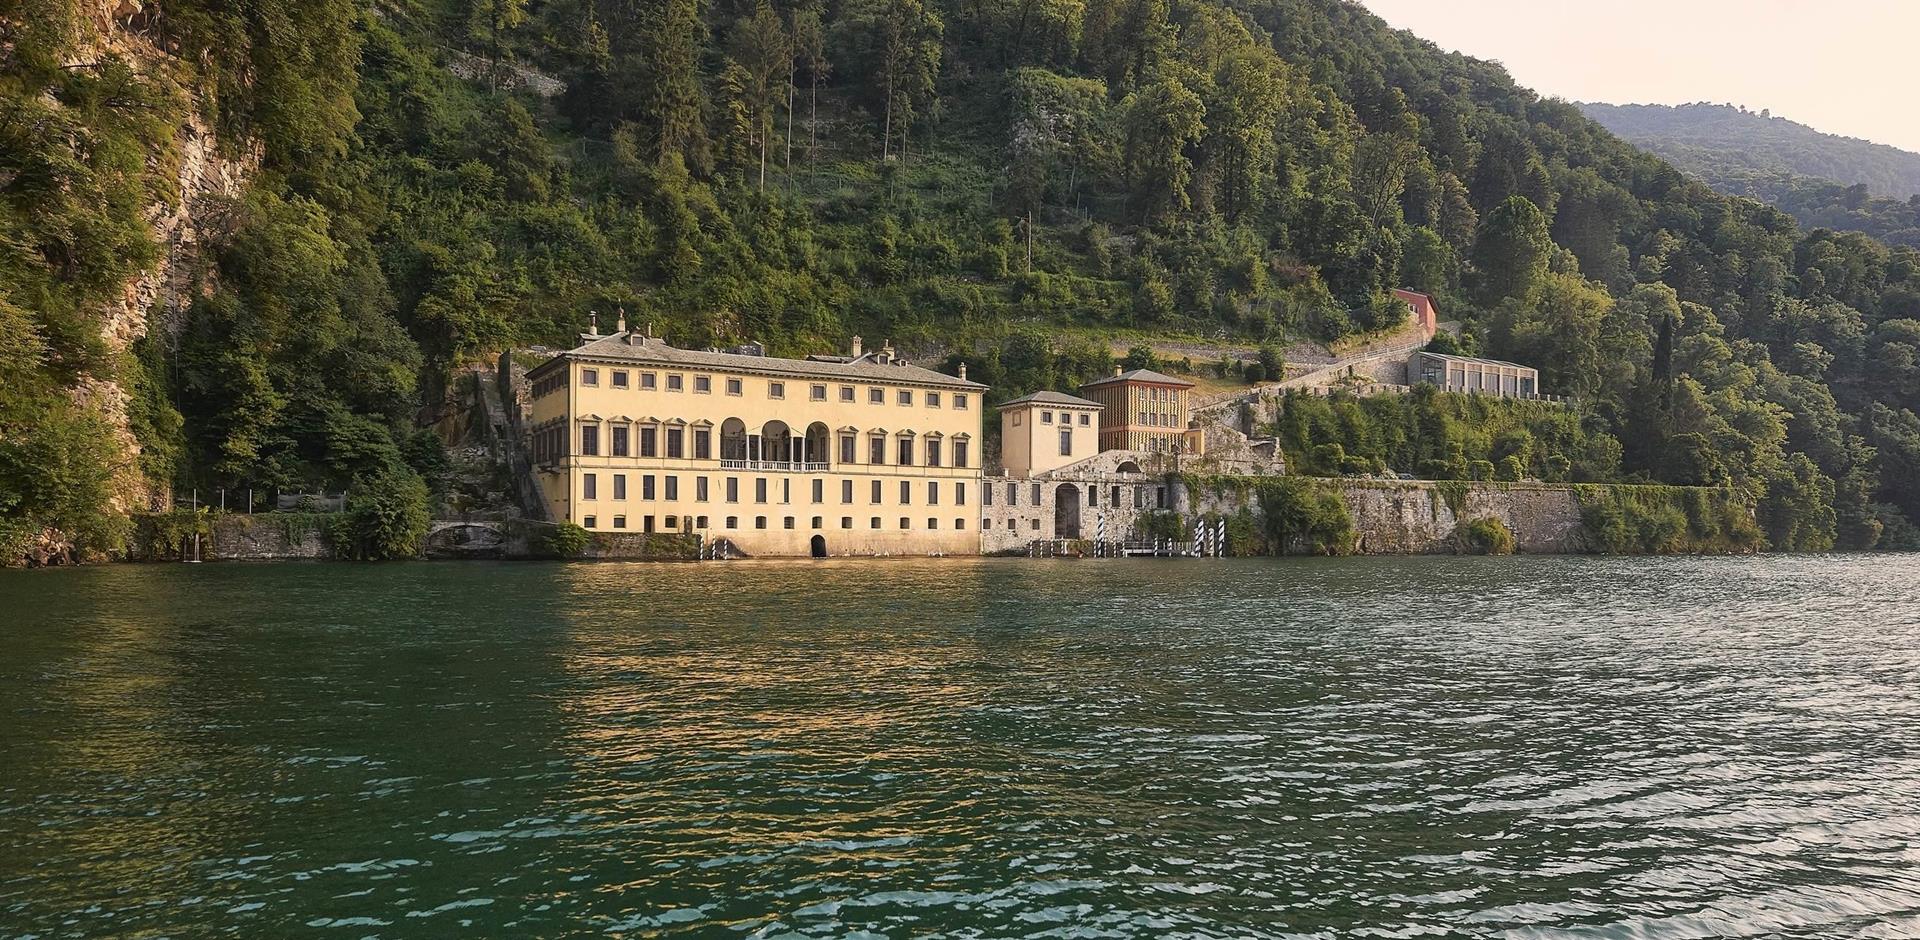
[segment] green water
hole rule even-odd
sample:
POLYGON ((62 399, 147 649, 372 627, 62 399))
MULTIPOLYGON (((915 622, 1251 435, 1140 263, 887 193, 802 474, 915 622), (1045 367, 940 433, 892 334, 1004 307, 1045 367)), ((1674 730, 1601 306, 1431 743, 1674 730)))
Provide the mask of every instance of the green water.
POLYGON ((1920 556, 1735 559, 1447 558, 1257 561, 869 561, 666 566, 505 564, 127 566, 0 574, 0 938, 233 936, 1514 937, 1920 937, 1920 556))

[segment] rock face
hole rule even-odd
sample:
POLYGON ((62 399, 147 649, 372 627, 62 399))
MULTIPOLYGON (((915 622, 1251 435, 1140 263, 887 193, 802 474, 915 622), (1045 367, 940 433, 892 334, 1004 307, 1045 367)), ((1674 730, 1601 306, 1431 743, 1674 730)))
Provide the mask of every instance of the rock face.
MULTIPOLYGON (((123 285, 122 290, 99 311, 102 337, 113 354, 125 353, 152 328, 177 333, 184 310, 208 283, 202 247, 224 227, 228 207, 240 196, 259 159, 258 147, 246 148, 238 158, 229 156, 203 115, 202 101, 186 88, 184 107, 170 152, 149 155, 150 169, 170 180, 173 190, 143 210, 160 254, 151 267, 123 285), (150 313, 159 315, 159 323, 149 323, 150 313)), ((77 47, 70 65, 91 62, 104 55, 120 55, 130 60, 149 81, 170 82, 178 63, 141 30, 147 21, 145 6, 137 0, 99 0, 89 11, 95 41, 77 47)), ((75 399, 99 412, 113 429, 119 450, 125 455, 115 492, 118 510, 162 509, 170 506, 170 492, 152 492, 136 468, 139 445, 128 425, 126 394, 117 381, 90 377, 76 388, 75 399)))
MULTIPOLYGON (((1341 490, 1358 534, 1357 551, 1362 554, 1418 554, 1453 552, 1455 530, 1461 523, 1480 518, 1498 519, 1514 534, 1517 552, 1542 554, 1584 552, 1580 507, 1572 487, 1546 484, 1344 480, 1330 483, 1341 490)), ((1229 515, 1257 509, 1247 492, 1194 492, 1180 486, 1176 508, 1189 517, 1210 513, 1229 515)))

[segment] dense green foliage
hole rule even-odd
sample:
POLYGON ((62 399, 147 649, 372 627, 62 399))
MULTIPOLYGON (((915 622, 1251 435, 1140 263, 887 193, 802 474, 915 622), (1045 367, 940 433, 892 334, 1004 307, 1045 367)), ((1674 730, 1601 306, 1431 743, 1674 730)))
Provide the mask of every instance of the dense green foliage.
POLYGON ((1235 555, 1283 555, 1301 552, 1320 555, 1348 555, 1355 550, 1358 535, 1342 491, 1329 482, 1308 477, 1230 477, 1186 476, 1183 482, 1195 493, 1233 491, 1252 507, 1239 517, 1228 517, 1228 552, 1235 555))
MULTIPOLYGON (((856 0, 834 6, 682 0, 378 0, 377 10, 348 0, 172 1, 136 25, 180 52, 169 68, 59 67, 89 30, 74 0, 46 0, 5 21, 0 161, 0 425, 7 433, 0 475, 84 462, 69 494, 0 490, 7 531, 46 525, 108 533, 88 481, 111 477, 113 457, 88 409, 47 405, 87 378, 114 378, 133 390, 146 474, 201 486, 335 486, 411 473, 412 420, 439 407, 454 369, 516 343, 567 344, 589 310, 619 308, 689 346, 757 337, 779 353, 817 352, 857 332, 962 360, 1006 396, 1103 372, 1113 353, 1085 337, 1118 327, 1275 344, 1393 326, 1388 287, 1427 289, 1468 326, 1467 348, 1540 365, 1549 392, 1581 396, 1580 431, 1521 467, 1571 480, 1609 456, 1573 447, 1617 441, 1622 478, 1737 485, 1775 502, 1770 528, 1792 535, 1830 508, 1840 544, 1865 547, 1920 506, 1920 333, 1920 254, 1852 236, 1799 232, 1781 212, 1722 196, 1610 136, 1566 103, 1538 99, 1490 64, 1444 53, 1341 0, 1170 3, 1103 0, 1059 6, 856 0), (97 310, 156 254, 141 209, 167 199, 173 121, 190 105, 207 111, 235 156, 257 141, 261 162, 246 197, 219 208, 202 292, 169 342, 118 358, 100 348, 97 310)), ((1458 433, 1468 475, 1501 475, 1492 430, 1458 433)), ((1344 444, 1336 462, 1396 452, 1344 444)), ((1450 444, 1413 460, 1453 460, 1450 444)))
POLYGON ((540 553, 560 558, 576 558, 584 554, 591 541, 591 534, 585 528, 573 523, 564 521, 556 524, 540 536, 540 553))
POLYGON ((370 561, 413 558, 421 554, 432 521, 428 487, 421 479, 410 471, 397 468, 359 479, 347 490, 344 510, 330 521, 329 539, 340 557, 370 561))
MULTIPOLYGON (((1582 512, 1582 529, 1588 551, 1610 554, 1647 554, 1751 552, 1764 546, 1763 535, 1752 518, 1745 495, 1732 490, 1699 487, 1583 485, 1575 488, 1582 512)), ((1820 550, 1831 546, 1830 534, 1825 545, 1787 542, 1775 546, 1782 550, 1820 550)))

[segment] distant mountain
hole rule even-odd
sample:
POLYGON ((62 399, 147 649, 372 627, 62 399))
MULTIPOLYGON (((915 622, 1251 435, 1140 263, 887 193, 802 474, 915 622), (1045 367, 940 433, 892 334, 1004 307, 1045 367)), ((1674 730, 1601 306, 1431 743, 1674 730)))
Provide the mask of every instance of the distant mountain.
POLYGON ((1676 106, 1581 103, 1579 109, 1617 135, 1664 158, 1723 193, 1757 199, 1786 211, 1805 227, 1864 232, 1893 244, 1920 247, 1920 155, 1882 144, 1823 133, 1800 123, 1730 105, 1694 104, 1676 106))
POLYGON ((1803 124, 1736 106, 1700 103, 1675 106, 1582 103, 1579 108, 1620 137, 1656 153, 1712 182, 1719 176, 1735 173, 1802 176, 1828 180, 1847 186, 1864 185, 1872 196, 1904 200, 1920 192, 1920 154, 1864 140, 1823 133, 1803 124))

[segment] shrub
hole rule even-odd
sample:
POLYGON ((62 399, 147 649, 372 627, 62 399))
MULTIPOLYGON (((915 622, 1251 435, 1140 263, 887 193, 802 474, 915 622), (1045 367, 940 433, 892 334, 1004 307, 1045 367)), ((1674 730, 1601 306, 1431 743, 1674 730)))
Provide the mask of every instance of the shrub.
POLYGON ((331 539, 338 553, 347 558, 361 560, 383 560, 417 557, 420 553, 431 522, 430 495, 426 485, 419 476, 406 469, 389 467, 372 475, 357 478, 347 491, 344 510, 331 524, 331 539))
POLYGON ((1516 540, 1510 529, 1499 519, 1491 517, 1483 517, 1473 519, 1459 525, 1454 532, 1454 549, 1457 554, 1506 555, 1515 552, 1516 540))
POLYGON ((1295 540, 1305 540, 1316 554, 1343 555, 1352 553, 1357 535, 1341 492, 1307 477, 1284 477, 1262 481, 1258 494, 1270 550, 1276 554, 1286 554, 1295 540))
POLYGON ((584 553, 590 542, 590 533, 582 527, 569 521, 564 521, 559 523, 546 533, 542 541, 543 553, 562 558, 578 558, 584 553))

